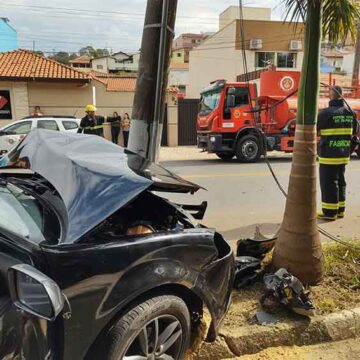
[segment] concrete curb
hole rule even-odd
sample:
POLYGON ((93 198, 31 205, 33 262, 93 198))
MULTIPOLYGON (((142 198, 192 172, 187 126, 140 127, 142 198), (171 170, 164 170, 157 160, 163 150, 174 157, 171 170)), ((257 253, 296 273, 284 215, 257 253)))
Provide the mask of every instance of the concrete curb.
POLYGON ((225 328, 221 333, 220 338, 213 344, 204 344, 200 351, 194 359, 203 360, 212 360, 229 359, 248 354, 254 354, 270 347, 312 345, 328 341, 340 341, 360 336, 360 307, 352 310, 346 310, 324 316, 315 317, 310 320, 306 319, 283 323, 279 323, 273 326, 268 326, 252 325, 239 327, 236 331, 228 332, 225 328))

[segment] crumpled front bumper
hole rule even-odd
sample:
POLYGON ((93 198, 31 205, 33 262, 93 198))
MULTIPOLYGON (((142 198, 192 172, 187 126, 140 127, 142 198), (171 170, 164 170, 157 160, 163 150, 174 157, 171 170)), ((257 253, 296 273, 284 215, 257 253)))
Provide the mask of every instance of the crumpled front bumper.
POLYGON ((207 336, 206 341, 213 342, 217 337, 222 323, 226 315, 231 303, 231 295, 233 287, 235 270, 234 263, 234 256, 230 246, 219 233, 215 233, 214 241, 219 253, 219 257, 204 268, 198 278, 195 286, 197 291, 200 291, 201 297, 204 301, 212 317, 211 325, 207 336))

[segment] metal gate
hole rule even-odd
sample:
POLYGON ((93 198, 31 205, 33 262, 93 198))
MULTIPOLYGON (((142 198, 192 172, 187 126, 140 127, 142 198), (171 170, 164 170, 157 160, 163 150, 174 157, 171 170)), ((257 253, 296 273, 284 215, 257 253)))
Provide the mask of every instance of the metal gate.
POLYGON ((197 117, 198 111, 199 99, 180 99, 178 103, 178 145, 197 145, 196 128, 197 117))

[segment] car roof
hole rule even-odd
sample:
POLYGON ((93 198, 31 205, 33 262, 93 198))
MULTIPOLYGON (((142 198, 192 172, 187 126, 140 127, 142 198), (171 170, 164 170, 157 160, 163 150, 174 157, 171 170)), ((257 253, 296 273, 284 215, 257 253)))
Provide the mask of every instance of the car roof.
POLYGON ((21 119, 21 120, 32 119, 40 119, 44 118, 48 119, 49 118, 54 119, 58 118, 63 119, 76 119, 76 117, 75 116, 63 115, 43 115, 39 116, 28 116, 21 119))
POLYGON ((15 121, 8 124, 2 127, 1 129, 6 129, 11 126, 22 123, 35 120, 35 121, 42 120, 52 120, 67 121, 71 121, 76 122, 79 126, 80 120, 80 119, 74 117, 70 117, 50 116, 42 116, 40 117, 26 117, 20 120, 15 121))

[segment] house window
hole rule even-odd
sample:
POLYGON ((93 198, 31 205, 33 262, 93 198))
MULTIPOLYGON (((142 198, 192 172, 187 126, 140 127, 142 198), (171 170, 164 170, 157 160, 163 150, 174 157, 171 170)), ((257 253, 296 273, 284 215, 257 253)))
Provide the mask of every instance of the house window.
POLYGON ((96 66, 97 70, 99 70, 103 69, 103 65, 98 65, 96 66))
POLYGON ((268 61, 270 60, 273 65, 275 61, 275 53, 273 52, 256 52, 255 55, 255 64, 256 68, 262 68, 266 67, 268 61))
POLYGON ((278 53, 277 56, 277 67, 282 68, 296 68, 296 53, 278 53))
POLYGON ((196 42, 196 40, 194 39, 192 39, 192 43, 195 44, 196 42))
POLYGON ((181 53, 177 53, 177 57, 181 57, 183 55, 181 53))

